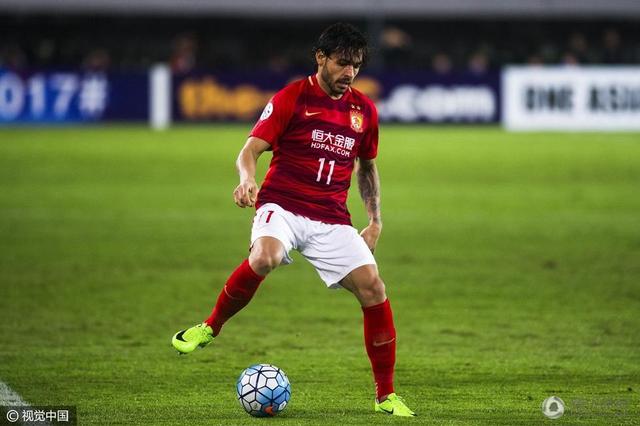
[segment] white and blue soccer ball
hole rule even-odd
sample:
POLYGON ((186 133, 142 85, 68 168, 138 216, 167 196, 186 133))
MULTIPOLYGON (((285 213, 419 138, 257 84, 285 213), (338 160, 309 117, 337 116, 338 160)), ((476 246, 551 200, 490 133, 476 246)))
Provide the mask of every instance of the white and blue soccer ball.
POLYGON ((270 364, 256 364, 245 369, 241 374, 237 381, 236 387, 238 400, 240 404, 245 410, 249 414, 256 417, 261 417, 274 416, 283 411, 289 402, 291 394, 291 388, 290 383, 286 375, 282 370, 275 366, 270 364))
POLYGON ((543 413, 547 418, 552 419, 557 419, 563 416, 565 410, 565 406, 563 400, 556 396, 552 396, 547 398, 543 401, 541 409, 543 413))

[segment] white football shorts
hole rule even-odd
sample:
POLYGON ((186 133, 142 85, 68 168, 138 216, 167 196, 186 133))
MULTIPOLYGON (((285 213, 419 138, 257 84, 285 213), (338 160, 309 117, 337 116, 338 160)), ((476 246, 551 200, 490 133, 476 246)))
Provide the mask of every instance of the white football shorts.
POLYGON ((281 265, 293 263, 289 253, 293 249, 299 251, 315 268, 321 278, 329 288, 341 288, 339 282, 352 271, 361 266, 370 264, 376 265, 375 259, 365 242, 356 229, 348 225, 328 224, 292 213, 273 203, 269 203, 262 206, 257 210, 253 222, 251 237, 251 247, 260 237, 272 237, 277 239, 283 244, 285 252, 281 265))

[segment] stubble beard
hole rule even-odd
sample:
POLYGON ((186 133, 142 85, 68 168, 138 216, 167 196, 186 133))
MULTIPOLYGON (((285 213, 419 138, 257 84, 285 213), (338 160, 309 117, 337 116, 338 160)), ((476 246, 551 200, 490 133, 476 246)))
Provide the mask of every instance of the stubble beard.
POLYGON ((339 96, 343 95, 346 91, 348 87, 342 90, 337 87, 337 79, 335 82, 331 80, 331 77, 326 68, 322 68, 321 77, 323 81, 329 89, 330 93, 328 94, 331 96, 339 96))

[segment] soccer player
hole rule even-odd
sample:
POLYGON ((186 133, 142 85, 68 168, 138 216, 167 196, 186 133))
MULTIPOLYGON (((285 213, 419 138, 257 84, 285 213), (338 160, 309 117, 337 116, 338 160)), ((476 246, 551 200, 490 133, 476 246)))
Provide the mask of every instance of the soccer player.
POLYGON ((237 159, 240 182, 233 192, 234 201, 240 208, 257 206, 251 236, 251 253, 229 277, 209 317, 203 323, 177 333, 172 340, 173 345, 180 353, 190 353, 198 347, 205 347, 217 336, 226 321, 248 304, 260 284, 269 273, 280 265, 291 263, 289 252, 295 248, 316 268, 319 275, 329 288, 344 288, 353 293, 361 305, 363 313, 365 347, 371 363, 376 387, 375 411, 400 416, 416 416, 395 393, 393 384, 396 348, 396 335, 391 308, 373 254, 382 229, 380 206, 379 178, 375 162, 378 144, 378 123, 377 112, 371 100, 350 86, 367 58, 368 50, 366 38, 354 26, 339 23, 328 27, 321 35, 315 48, 316 74, 290 84, 273 96, 255 125, 237 159), (358 186, 369 217, 369 223, 360 234, 352 226, 346 202, 352 174, 356 161, 358 186), (274 152, 260 191, 255 179, 256 164, 260 155, 268 149, 274 152))

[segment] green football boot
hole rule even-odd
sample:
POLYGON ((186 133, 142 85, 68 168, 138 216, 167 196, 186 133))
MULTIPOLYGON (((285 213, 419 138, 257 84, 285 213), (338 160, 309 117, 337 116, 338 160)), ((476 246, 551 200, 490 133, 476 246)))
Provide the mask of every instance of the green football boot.
POLYGON ((410 417, 417 416, 417 414, 407 407, 403 399, 394 393, 388 395, 386 399, 379 403, 376 399, 375 406, 375 412, 380 412, 388 414, 397 416, 410 417))
POLYGON ((203 323, 184 330, 180 331, 173 336, 172 341, 172 345, 182 354, 186 354, 192 352, 198 347, 204 347, 213 341, 212 328, 205 323, 203 323))

